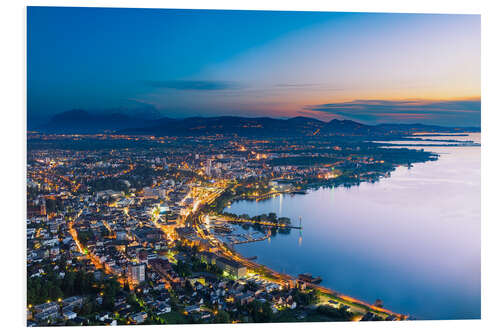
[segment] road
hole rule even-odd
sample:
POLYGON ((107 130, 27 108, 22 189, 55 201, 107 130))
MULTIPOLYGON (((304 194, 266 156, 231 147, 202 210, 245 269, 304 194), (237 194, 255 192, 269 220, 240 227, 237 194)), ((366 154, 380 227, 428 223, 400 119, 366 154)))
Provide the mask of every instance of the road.
MULTIPOLYGON (((287 274, 275 271, 266 266, 250 261, 238 253, 230 249, 221 241, 211 234, 206 235, 200 227, 204 224, 207 216, 202 213, 204 206, 212 204, 221 194, 225 192, 228 187, 227 182, 223 182, 221 186, 214 191, 208 194, 204 193, 203 198, 199 198, 194 201, 192 207, 188 212, 182 222, 192 226, 200 238, 208 240, 212 246, 216 247, 220 255, 240 263, 249 269, 269 278, 269 280, 282 286, 294 285, 297 279, 287 274)), ((340 293, 328 288, 314 284, 305 282, 306 286, 313 289, 336 298, 340 302, 344 301, 348 305, 361 306, 367 308, 376 313, 394 316, 400 320, 408 319, 406 315, 399 314, 383 308, 377 307, 357 299, 340 293)), ((276 225, 268 222, 271 225, 276 225)), ((161 229, 166 233, 166 230, 161 229)))
MULTIPOLYGON (((104 264, 100 261, 100 259, 91 252, 84 248, 84 247, 81 243, 78 238, 78 233, 74 227, 74 223, 80 216, 83 210, 80 210, 73 220, 72 218, 68 224, 69 232, 76 244, 79 252, 87 257, 93 264, 97 269, 105 269, 106 274, 110 274, 114 275, 114 273, 104 264)), ((119 283, 123 286, 125 281, 122 277, 116 276, 119 283)))

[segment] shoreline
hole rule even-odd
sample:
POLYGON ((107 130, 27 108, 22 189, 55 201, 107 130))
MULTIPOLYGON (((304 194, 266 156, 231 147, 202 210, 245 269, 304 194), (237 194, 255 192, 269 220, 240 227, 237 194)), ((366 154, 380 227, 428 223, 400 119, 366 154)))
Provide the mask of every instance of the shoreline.
MULTIPOLYGON (((314 290, 325 296, 344 304, 357 309, 359 311, 372 312, 386 317, 384 319, 391 316, 399 320, 408 320, 409 315, 394 312, 388 309, 376 306, 351 296, 341 293, 330 288, 307 282, 304 284, 309 288, 314 290)), ((249 268, 253 270, 262 270, 266 277, 270 278, 281 285, 289 285, 297 282, 299 279, 287 273, 279 273, 266 265, 249 260, 233 247, 229 248, 218 240, 219 248, 223 254, 229 258, 237 261, 249 268)), ((201 214, 197 212, 197 217, 194 218, 195 224, 200 223, 205 219, 205 215, 201 214)), ((274 195, 287 194, 293 194, 293 190, 292 192, 282 193, 277 193, 274 195)), ((213 198, 213 203, 220 197, 213 198)), ((241 200, 256 201, 258 200, 246 199, 241 200)), ((200 212, 203 211, 203 207, 201 207, 200 212)), ((198 231, 198 228, 194 229, 198 231)))

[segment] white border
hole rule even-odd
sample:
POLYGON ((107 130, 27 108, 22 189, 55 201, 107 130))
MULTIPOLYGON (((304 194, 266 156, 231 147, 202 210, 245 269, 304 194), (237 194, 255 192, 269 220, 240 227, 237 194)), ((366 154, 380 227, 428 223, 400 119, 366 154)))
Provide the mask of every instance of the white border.
MULTIPOLYGON (((497 127, 500 120, 499 93, 499 63, 500 59, 499 44, 500 19, 496 1, 422 0, 418 1, 384 0, 353 0, 340 2, 311 0, 305 1, 290 0, 276 1, 265 0, 225 1, 221 0, 201 1, 132 0, 70 1, 17 1, 3 1, 0 12, 1 34, 1 102, 2 148, 1 177, 2 215, 1 224, 2 284, 3 294, 0 303, 3 311, 1 324, 4 329, 25 329, 25 232, 24 223, 25 217, 26 99, 25 82, 26 74, 25 62, 26 50, 26 5, 158 8, 185 8, 340 11, 481 14, 482 22, 482 201, 482 320, 456 321, 428 321, 393 323, 342 323, 218 325, 148 326, 148 330, 157 331, 174 330, 178 332, 210 331, 225 332, 233 331, 278 330, 290 332, 309 330, 325 330, 382 332, 400 330, 412 332, 453 330, 458 332, 485 331, 498 331, 500 318, 497 318, 499 297, 499 254, 500 221, 498 214, 499 199, 496 195, 499 184, 499 157, 497 147, 500 142, 497 127)), ((133 327, 109 328, 93 327, 88 329, 101 331, 140 330, 133 327)), ((54 330, 56 328, 38 328, 37 331, 54 330)))

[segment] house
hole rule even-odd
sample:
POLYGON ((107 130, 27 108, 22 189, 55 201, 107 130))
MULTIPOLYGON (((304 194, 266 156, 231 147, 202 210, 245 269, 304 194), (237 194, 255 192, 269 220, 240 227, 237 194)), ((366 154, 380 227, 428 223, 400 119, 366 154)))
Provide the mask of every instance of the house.
POLYGON ((211 317, 212 315, 213 314, 207 311, 204 312, 200 313, 200 319, 207 319, 211 317))
POLYGON ((278 284, 274 283, 271 283, 267 284, 265 288, 267 293, 269 293, 275 290, 279 290, 280 286, 278 284))
POLYGON ((105 313, 101 313, 97 315, 96 314, 96 319, 100 321, 104 321, 108 319, 109 319, 110 315, 111 314, 107 312, 105 313))
POLYGON ((157 307, 157 311, 156 314, 159 315, 172 312, 171 311, 171 307, 170 305, 166 303, 162 303, 157 307))
POLYGON ((117 321, 114 319, 107 319, 105 320, 104 321, 105 325, 108 326, 117 326, 117 321))
POLYGON ((200 305, 194 304, 194 305, 188 306, 184 309, 189 313, 202 311, 201 310, 200 305))
POLYGON ((143 323, 147 317, 148 316, 147 313, 143 312, 139 312, 139 313, 134 314, 130 316, 130 319, 136 323, 143 323))
POLYGON ((155 285, 153 289, 156 290, 161 290, 166 289, 166 284, 164 283, 157 283, 159 284, 155 285))
POLYGON ((75 319, 77 316, 77 314, 75 312, 68 310, 64 311, 63 310, 63 315, 64 319, 69 320, 75 319))
POLYGON ((253 293, 251 292, 246 292, 246 293, 241 295, 237 297, 237 299, 241 305, 243 305, 251 303, 255 298, 253 293))
POLYGON ((77 317, 71 320, 77 325, 81 326, 85 324, 88 324, 89 322, 89 320, 85 318, 79 317, 77 317))

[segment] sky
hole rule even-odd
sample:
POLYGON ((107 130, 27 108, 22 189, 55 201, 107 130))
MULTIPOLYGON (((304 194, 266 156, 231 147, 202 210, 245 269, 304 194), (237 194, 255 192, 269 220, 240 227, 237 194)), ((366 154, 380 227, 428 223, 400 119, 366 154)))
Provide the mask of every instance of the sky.
POLYGON ((73 109, 81 109, 96 113, 118 112, 141 116, 181 118, 195 116, 232 116, 287 118, 299 116, 313 117, 321 120, 348 119, 370 124, 385 123, 418 123, 455 126, 480 126, 480 15, 474 15, 248 11, 41 7, 27 7, 27 99, 28 125, 45 122, 54 114, 73 109))

